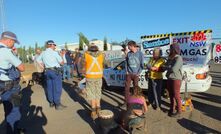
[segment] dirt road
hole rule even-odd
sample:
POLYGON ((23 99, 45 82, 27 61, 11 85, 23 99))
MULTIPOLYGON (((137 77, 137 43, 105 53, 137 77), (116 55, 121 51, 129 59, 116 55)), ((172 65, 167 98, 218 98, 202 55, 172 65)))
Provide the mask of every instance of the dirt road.
MULTIPOLYGON (((57 111, 53 108, 50 108, 48 103, 46 100, 44 89, 39 85, 35 85, 31 87, 23 88, 22 93, 23 97, 22 102, 22 125, 27 129, 26 134, 76 134, 97 134, 101 131, 90 118, 89 115, 88 105, 86 101, 78 96, 76 92, 76 82, 65 82, 63 85, 63 92, 61 102, 68 106, 65 110, 57 111)), ((184 113, 180 119, 168 117, 164 111, 155 111, 150 107, 148 112, 146 116, 148 127, 148 134, 179 134, 206 133, 221 133, 221 66, 219 65, 213 66, 211 68, 211 74, 213 77, 213 83, 211 88, 207 92, 203 93, 198 93, 192 94, 193 98, 193 102, 195 109, 191 112, 184 113)), ((116 106, 123 103, 123 98, 121 89, 112 89, 110 90, 103 90, 102 105, 102 109, 109 109, 114 111, 116 117, 119 116, 120 109, 116 106)), ((4 106, 0 105, 0 134, 5 134, 5 127, 3 107, 4 106)), ((166 99, 164 99, 164 108, 168 110, 169 101, 166 99)), ((77 81, 75 78, 73 81, 77 81)))

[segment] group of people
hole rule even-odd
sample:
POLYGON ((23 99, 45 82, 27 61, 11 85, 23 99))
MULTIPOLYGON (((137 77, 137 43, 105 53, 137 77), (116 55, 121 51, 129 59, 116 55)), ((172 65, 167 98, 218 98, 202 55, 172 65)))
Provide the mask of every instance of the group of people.
MULTIPOLYGON (((71 66, 75 66, 79 77, 82 76, 86 78, 86 98, 89 102, 91 106, 91 118, 96 119, 99 115, 101 108, 100 99, 101 101, 101 94, 103 71, 105 59, 103 52, 99 51, 98 47, 94 44, 90 44, 89 48, 82 55, 78 52, 75 56, 77 58, 73 61, 72 53, 63 49, 60 54, 56 50, 56 43, 52 40, 48 40, 46 43, 46 50, 42 52, 39 50, 36 51, 36 56, 35 63, 39 72, 44 72, 46 80, 46 93, 50 108, 54 106, 56 110, 61 110, 67 107, 61 103, 62 85, 62 79, 70 79, 71 66), (82 70, 80 75, 78 68, 79 63, 82 70)), ((21 114, 19 110, 19 93, 21 88, 19 84, 20 76, 20 72, 25 70, 24 66, 17 56, 13 54, 11 50, 14 46, 15 43, 19 43, 15 34, 9 31, 7 31, 2 33, 0 41, 0 96, 4 106, 5 115, 5 119, 7 123, 7 133, 15 133, 19 131, 19 121, 21 117, 21 114)), ((153 52, 153 56, 147 64, 148 72, 148 99, 150 104, 156 109, 161 108, 162 75, 162 72, 167 71, 166 75, 169 94, 171 103, 169 112, 169 116, 176 116, 181 114, 180 85, 181 87, 182 74, 181 70, 183 63, 182 58, 180 55, 180 49, 178 44, 170 44, 170 53, 166 62, 162 57, 162 50, 159 48, 155 48, 153 52)), ((125 96, 125 103, 127 107, 134 114, 140 117, 147 111, 147 104, 141 90, 138 85, 139 75, 144 68, 144 55, 139 49, 139 45, 133 41, 129 41, 127 45, 129 50, 126 54, 126 73, 125 96), (134 88, 130 91, 131 80, 133 82, 134 88)))
MULTIPOLYGON (((183 63, 182 58, 180 55, 180 49, 179 44, 170 44, 170 52, 168 58, 162 58, 162 50, 158 47, 153 49, 153 55, 148 62, 146 67, 148 71, 147 71, 145 76, 148 81, 148 101, 151 106, 156 110, 161 109, 161 98, 163 87, 162 88, 163 80, 163 72, 166 71, 167 82, 166 83, 169 94, 170 100, 170 107, 168 115, 172 117, 179 117, 181 113, 181 108, 182 104, 181 103, 180 90, 182 79, 182 67, 183 63)), ((128 43, 128 49, 130 50, 126 55, 126 73, 125 96, 125 104, 128 108, 131 104, 134 105, 134 103, 143 104, 143 115, 147 110, 146 105, 146 101, 143 100, 143 95, 138 95, 138 87, 139 76, 144 67, 144 58, 143 53, 139 50, 139 46, 133 40, 128 43), (135 95, 139 97, 136 97, 144 101, 133 101, 135 95), (131 81, 133 81, 133 85, 134 87, 130 93, 130 90, 131 81)))

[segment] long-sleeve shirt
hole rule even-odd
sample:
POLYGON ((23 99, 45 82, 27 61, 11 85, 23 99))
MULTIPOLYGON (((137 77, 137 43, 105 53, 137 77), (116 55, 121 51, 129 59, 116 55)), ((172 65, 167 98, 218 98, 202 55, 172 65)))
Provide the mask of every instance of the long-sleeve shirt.
POLYGON ((137 74, 137 75, 141 73, 144 68, 144 56, 142 52, 140 51, 135 52, 135 53, 131 51, 127 53, 126 62, 126 69, 127 73, 132 74, 137 74))
POLYGON ((173 59, 168 59, 167 64, 166 62, 167 70, 166 77, 169 79, 178 80, 182 80, 182 72, 183 60, 181 56, 180 55, 176 55, 173 59))

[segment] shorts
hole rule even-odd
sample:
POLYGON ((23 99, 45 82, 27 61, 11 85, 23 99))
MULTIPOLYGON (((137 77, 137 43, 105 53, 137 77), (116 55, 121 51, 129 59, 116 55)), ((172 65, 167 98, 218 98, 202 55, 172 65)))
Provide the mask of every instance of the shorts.
POLYGON ((86 92, 87 96, 86 99, 88 100, 101 99, 102 82, 102 79, 86 79, 86 92))

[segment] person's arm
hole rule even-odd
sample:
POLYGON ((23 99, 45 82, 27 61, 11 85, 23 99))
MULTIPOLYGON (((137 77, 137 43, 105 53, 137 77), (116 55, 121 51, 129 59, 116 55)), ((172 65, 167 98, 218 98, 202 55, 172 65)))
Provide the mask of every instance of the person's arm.
POLYGON ((20 71, 22 72, 25 71, 25 67, 24 64, 22 64, 21 60, 12 53, 13 52, 8 51, 7 58, 8 56, 8 61, 20 71))
POLYGON ((55 53, 56 58, 60 65, 63 65, 64 64, 64 60, 62 58, 59 54, 55 52, 56 54, 55 53))
POLYGON ((145 114, 148 110, 147 104, 145 99, 146 98, 142 97, 144 103, 143 104, 144 108, 144 112, 145 114))

